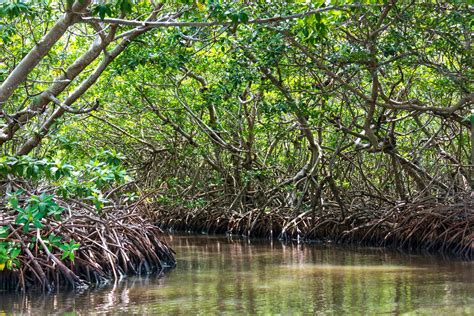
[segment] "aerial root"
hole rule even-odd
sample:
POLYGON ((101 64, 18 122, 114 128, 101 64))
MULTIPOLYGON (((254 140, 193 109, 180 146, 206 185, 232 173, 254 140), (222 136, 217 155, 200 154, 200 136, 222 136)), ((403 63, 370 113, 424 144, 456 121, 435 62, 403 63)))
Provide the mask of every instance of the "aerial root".
POLYGON ((343 220, 335 209, 327 210, 323 213, 319 212, 308 211, 295 215, 288 209, 281 208, 268 212, 256 209, 247 212, 239 213, 216 207, 212 208, 191 210, 178 208, 170 209, 160 209, 155 215, 155 220, 160 223, 162 228, 180 231, 188 231, 210 233, 221 233, 257 237, 277 237, 284 240, 293 240, 308 241, 315 240, 336 242, 342 244, 350 244, 396 248, 414 251, 423 250, 432 253, 442 253, 470 260, 474 259, 474 199, 469 199, 460 203, 445 206, 441 203, 407 203, 380 210, 358 208, 351 210, 343 220))
POLYGON ((34 288, 49 291, 53 290, 59 286, 66 286, 74 288, 86 287, 92 284, 99 284, 131 274, 140 274, 159 273, 175 265, 174 251, 163 241, 163 233, 161 229, 148 220, 135 209, 113 210, 99 214, 91 210, 81 208, 73 209, 67 217, 58 221, 48 220, 41 229, 31 227, 28 233, 24 233, 22 226, 14 224, 16 218, 11 214, 2 214, 2 223, 9 223, 11 233, 4 241, 18 242, 22 250, 18 258, 20 265, 11 270, 0 271, 0 288, 16 289, 23 291, 30 288, 34 288), (50 242, 49 238, 52 234, 61 237, 61 242, 74 242, 81 245, 74 253, 74 260, 61 258, 64 251, 50 242))

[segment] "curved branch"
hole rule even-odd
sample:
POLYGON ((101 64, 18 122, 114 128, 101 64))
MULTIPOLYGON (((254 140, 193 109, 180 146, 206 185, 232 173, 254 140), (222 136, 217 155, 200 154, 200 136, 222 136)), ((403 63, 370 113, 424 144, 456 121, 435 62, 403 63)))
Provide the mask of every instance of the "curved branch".
MULTIPOLYGON (((176 27, 201 27, 224 26, 236 25, 231 21, 195 22, 173 21, 148 21, 130 20, 115 18, 107 18, 101 19, 97 17, 82 17, 82 21, 87 22, 101 22, 111 24, 157 28, 176 27)), ((276 16, 268 18, 259 18, 247 21, 245 24, 251 24, 260 25, 284 22, 286 21, 303 18, 309 16, 323 12, 335 10, 344 10, 354 8, 359 8, 362 6, 358 4, 351 4, 353 5, 330 6, 307 11, 300 13, 284 16, 276 16)))
POLYGON ((51 29, 29 52, 14 69, 0 86, 0 110, 2 110, 4 103, 10 98, 14 91, 21 83, 25 81, 28 75, 49 52, 51 49, 67 30, 70 26, 77 22, 79 17, 78 13, 79 13, 86 9, 90 2, 90 1, 79 1, 74 3, 73 10, 65 13, 55 24, 51 29))
POLYGON ((52 95, 49 95, 49 99, 56 104, 66 112, 72 113, 75 114, 82 114, 89 113, 95 110, 99 107, 99 101, 100 100, 96 99, 95 103, 92 107, 85 109, 82 107, 79 109, 74 109, 67 105, 68 104, 63 103, 58 99, 52 95))

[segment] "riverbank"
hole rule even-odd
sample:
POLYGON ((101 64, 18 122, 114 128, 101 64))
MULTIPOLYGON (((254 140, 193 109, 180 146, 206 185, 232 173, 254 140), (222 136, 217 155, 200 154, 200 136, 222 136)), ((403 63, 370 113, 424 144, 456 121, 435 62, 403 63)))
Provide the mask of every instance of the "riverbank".
POLYGON ((474 260, 474 199, 469 197, 458 203, 450 205, 436 202, 402 203, 383 209, 378 209, 369 207, 353 209, 342 217, 340 212, 336 209, 325 210, 323 213, 312 210, 296 214, 289 209, 280 209, 272 211, 252 210, 241 213, 215 206, 191 211, 183 208, 163 209, 156 211, 154 219, 164 229, 202 233, 221 233, 254 237, 278 238, 285 240, 312 241, 328 241, 340 244, 351 244, 404 249, 410 251, 421 251, 429 253, 439 253, 467 260, 474 260))

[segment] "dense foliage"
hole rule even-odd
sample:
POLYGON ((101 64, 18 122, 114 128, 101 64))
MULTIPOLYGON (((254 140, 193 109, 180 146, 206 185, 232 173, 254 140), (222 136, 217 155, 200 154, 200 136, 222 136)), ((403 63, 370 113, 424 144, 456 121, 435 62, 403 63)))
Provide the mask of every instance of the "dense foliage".
MULTIPOLYGON (((139 197, 162 208, 196 211, 218 208, 229 214, 252 211, 279 214, 330 214, 344 220, 356 210, 366 210, 370 221, 376 212, 409 202, 437 201, 455 203, 474 190, 472 62, 472 6, 463 1, 295 1, 232 1, 210 0, 143 1, 135 0, 89 1, 4 0, 0 2, 0 168, 3 212, 16 212, 16 223, 26 231, 31 227, 40 228, 49 216, 61 216, 63 209, 56 200, 77 199, 101 212, 129 204, 139 197)), ((0 247, 0 269, 14 267, 20 246, 11 240, 11 228, 2 222, 0 247)), ((72 239, 60 243, 54 234, 43 236, 62 250, 62 258, 73 260, 78 245, 72 239)))

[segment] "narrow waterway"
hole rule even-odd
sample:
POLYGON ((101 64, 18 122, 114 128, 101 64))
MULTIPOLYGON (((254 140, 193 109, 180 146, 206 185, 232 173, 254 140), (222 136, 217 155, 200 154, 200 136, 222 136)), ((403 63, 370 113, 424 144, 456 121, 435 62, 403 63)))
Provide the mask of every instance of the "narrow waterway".
POLYGON ((326 245, 284 245, 278 242, 233 240, 224 237, 194 236, 172 236, 170 241, 177 253, 178 266, 162 278, 144 277, 127 279, 115 285, 79 293, 61 292, 54 295, 23 295, 0 293, 0 315, 9 314, 87 315, 94 314, 126 315, 161 314, 203 315, 218 314, 319 314, 323 315, 362 314, 466 315, 474 315, 474 263, 441 259, 419 255, 404 255, 397 252, 363 248, 357 249, 326 245))

